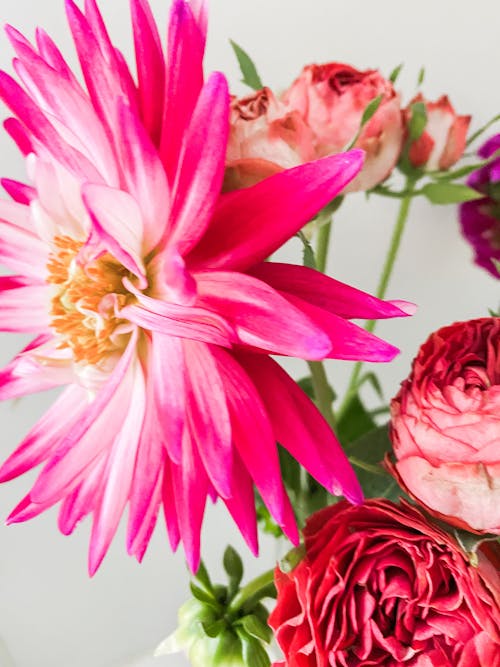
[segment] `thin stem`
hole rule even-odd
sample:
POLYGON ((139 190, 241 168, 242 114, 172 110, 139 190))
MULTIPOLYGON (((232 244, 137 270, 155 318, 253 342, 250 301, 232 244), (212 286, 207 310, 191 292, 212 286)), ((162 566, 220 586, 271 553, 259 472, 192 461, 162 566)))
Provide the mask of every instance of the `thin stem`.
POLYGON ((319 228, 316 253, 316 262, 317 270, 325 274, 326 268, 332 222, 331 219, 319 228))
MULTIPOLYGON (((412 197, 415 193, 414 188, 415 183, 413 179, 408 178, 404 191, 408 193, 401 201, 387 256, 382 271, 376 293, 377 298, 384 299, 391 275, 394 268, 396 258, 399 250, 402 237, 408 217, 412 197)), ((357 362, 354 366, 344 399, 338 411, 338 417, 343 414, 357 392, 358 382, 363 366, 363 362, 357 362)), ((368 320, 365 325, 365 330, 371 333, 375 330, 376 324, 376 320, 368 320)))
POLYGON ((228 612, 234 614, 250 599, 258 599, 259 594, 267 593, 269 588, 274 582, 274 569, 271 569, 251 581, 238 592, 231 602, 228 608, 228 612))
POLYGON ((332 391, 330 387, 323 362, 319 361, 307 361, 310 370, 314 394, 318 408, 332 429, 334 426, 335 418, 332 406, 332 391))

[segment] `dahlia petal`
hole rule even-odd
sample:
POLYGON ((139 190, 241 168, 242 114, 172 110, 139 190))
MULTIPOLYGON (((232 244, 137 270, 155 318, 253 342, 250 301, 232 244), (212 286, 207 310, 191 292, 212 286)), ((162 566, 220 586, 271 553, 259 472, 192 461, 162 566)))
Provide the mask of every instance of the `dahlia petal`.
POLYGON ((139 120, 128 107, 120 103, 119 108, 120 127, 123 138, 120 147, 123 160, 124 176, 128 192, 133 196, 141 211, 144 228, 142 246, 145 255, 154 248, 164 233, 169 211, 169 193, 166 175, 156 149, 139 120))
POLYGON ((231 479, 232 453, 231 424, 225 396, 225 389, 214 358, 209 347, 205 344, 185 340, 183 345, 185 360, 188 400, 187 406, 190 432, 193 443, 197 448, 209 479, 220 496, 226 498, 232 495, 231 479), (210 391, 205 391, 209 385, 210 391))
POLYGON ((44 59, 47 64, 59 73, 59 75, 68 81, 74 86, 79 88, 83 93, 83 90, 74 74, 58 48, 48 34, 38 26, 36 32, 36 41, 40 56, 44 59))
POLYGON ((181 538, 175 500, 175 492, 173 486, 173 471, 172 469, 175 464, 171 464, 166 458, 163 476, 162 495, 162 502, 169 541, 172 551, 176 551, 181 538))
POLYGON ((160 39, 150 6, 147 0, 131 0, 131 10, 137 68, 137 74, 139 86, 139 97, 141 116, 144 126, 149 133, 153 142, 159 142, 163 112, 163 100, 159 102, 158 90, 162 95, 165 85, 165 62, 160 39))
POLYGON ((140 278, 144 284, 140 287, 146 286, 146 271, 142 258, 143 228, 143 222, 140 209, 134 198, 126 192, 105 186, 86 183, 81 190, 84 203, 90 215, 94 229, 105 246, 128 270, 140 278))
POLYGON ((172 465, 172 480, 175 491, 175 503, 179 529, 182 540, 188 566, 192 573, 197 571, 200 561, 200 538, 201 528, 206 502, 208 486, 208 480, 197 449, 188 432, 185 428, 182 446, 183 454, 182 466, 172 465))
POLYGON ((70 385, 61 395, 30 431, 23 441, 3 464, 0 468, 0 482, 8 481, 37 466, 50 456, 58 445, 61 437, 70 430, 72 425, 78 418, 85 406, 85 391, 77 385, 70 385), (65 419, 60 419, 63 414, 65 419))
POLYGON ((271 514, 293 542, 298 542, 298 534, 292 509, 283 485, 276 443, 266 410, 255 387, 246 373, 233 357, 220 348, 213 348, 212 353, 217 361, 219 372, 225 386, 227 403, 231 419, 234 444, 247 470, 254 482, 271 514))
POLYGON ((233 471, 234 487, 237 491, 229 498, 222 498, 225 504, 253 554, 258 556, 258 540, 257 521, 255 505, 255 499, 252 479, 248 473, 236 450, 233 454, 233 471))
POLYGON ((130 534, 127 543, 127 550, 129 554, 135 556, 138 562, 142 562, 144 556, 157 523, 161 503, 162 495, 163 475, 158 474, 156 482, 152 492, 151 497, 136 531, 130 534))
POLYGON ((137 449, 144 418, 146 399, 145 378, 140 364, 136 363, 133 367, 130 401, 125 417, 108 456, 106 468, 104 475, 105 483, 103 495, 95 512, 90 544, 89 559, 89 572, 91 576, 96 572, 107 551, 116 531, 126 503, 128 499, 133 478, 137 449))
POLYGON ((81 520, 94 511, 100 499, 106 460, 106 456, 101 456, 100 460, 95 464, 82 481, 62 502, 58 517, 58 526, 61 532, 65 535, 70 535, 81 520))
POLYGON ((203 46, 204 48, 207 33, 208 11, 207 0, 190 0, 190 6, 192 10, 195 19, 200 29, 203 40, 203 46))
POLYGON ((33 284, 20 277, 6 276, 8 277, 0 277, 0 310, 2 314, 0 321, 0 330, 10 332, 39 332, 48 328, 50 324, 50 289, 48 285, 33 284))
MULTIPOLYGON (((25 275, 38 282, 44 281, 47 273, 47 266, 48 254, 46 245, 30 232, 7 221, 0 220, 0 262, 6 266, 11 270, 25 275)), ((2 207, 0 204, 0 217, 2 214, 2 207)))
POLYGON ((28 205, 36 196, 36 190, 31 186, 15 180, 6 178, 1 178, 0 183, 4 189, 15 202, 24 205, 28 205))
POLYGON ((56 501, 52 501, 44 503, 36 503, 32 501, 30 494, 26 495, 12 511, 6 519, 6 525, 10 525, 27 521, 32 519, 38 516, 54 505, 56 501))
POLYGON ((185 130, 188 126, 203 83, 203 74, 202 67, 204 40, 201 32, 194 18, 190 5, 183 0, 175 0, 171 5, 168 35, 168 52, 167 57, 168 67, 165 92, 164 113, 161 137, 160 152, 170 183, 174 181, 185 130))
POLYGON ((221 198, 209 228, 204 236, 189 255, 189 264, 199 269, 205 267, 213 269, 229 268, 241 271, 265 259, 277 249, 311 219, 343 189, 362 168, 363 152, 358 149, 348 152, 317 160, 271 176, 254 186, 237 191, 221 198))
POLYGON ((315 406, 298 386, 275 361, 260 355, 238 353, 238 359, 256 387, 267 409, 276 439, 321 484, 332 494, 337 495, 341 493, 352 502, 361 503, 363 498, 361 487, 343 450, 332 431, 315 406), (285 402, 283 396, 288 397, 285 402))
POLYGON ((175 194, 171 216, 173 227, 169 235, 168 243, 178 247, 180 254, 185 255, 197 242, 208 226, 221 190, 224 175, 227 138, 229 130, 229 95, 225 78, 221 73, 214 73, 203 87, 188 128, 181 153, 175 186, 175 194))
POLYGON ((284 293, 288 300, 312 320, 318 328, 323 330, 330 338, 330 350, 326 356, 330 358, 348 360, 359 360, 375 362, 382 362, 391 361, 401 350, 351 322, 310 304, 292 295, 284 293))
POLYGON ((348 285, 307 267, 274 262, 263 262, 251 268, 250 274, 264 281, 277 290, 290 293, 312 304, 344 318, 377 319, 408 316, 409 303, 398 301, 383 301, 367 293, 348 285))
MULTIPOLYGON (((46 148, 56 160, 78 176, 86 180, 101 181, 100 176, 95 166, 79 151, 65 141, 60 135, 42 112, 38 106, 17 83, 14 79, 4 72, 0 72, 0 97, 26 127, 46 148)), ((15 128, 16 136, 20 129, 19 123, 15 128)))
POLYGON ((184 349, 180 338, 154 331, 152 335, 150 373, 154 399, 156 421, 158 422, 158 435, 165 446, 171 460, 177 464, 181 463, 181 456, 182 434, 184 429, 186 404, 185 369, 184 349))
POLYGON ((30 215, 30 208, 24 204, 0 199, 0 220, 6 222, 33 234, 33 227, 30 215))
POLYGON ((233 272, 211 271, 196 275, 198 290, 198 302, 209 310, 223 313, 230 325, 234 327, 239 342, 274 353, 310 359, 321 359, 327 356, 331 348, 331 343, 323 328, 316 326, 314 321, 310 319, 301 307, 297 308, 265 283, 246 275, 233 272))
POLYGON ((114 435, 119 428, 126 412, 133 389, 134 370, 132 361, 137 341, 137 332, 134 331, 127 347, 115 367, 114 371, 91 403, 86 406, 78 421, 67 435, 61 439, 57 450, 41 472, 30 494, 34 502, 44 503, 54 498, 60 498, 65 492, 78 484, 88 468, 106 448, 111 445, 114 435))
POLYGON ((22 154, 25 156, 33 152, 33 147, 31 139, 27 130, 23 124, 16 118, 9 118, 4 121, 4 127, 7 132, 14 141, 22 154))

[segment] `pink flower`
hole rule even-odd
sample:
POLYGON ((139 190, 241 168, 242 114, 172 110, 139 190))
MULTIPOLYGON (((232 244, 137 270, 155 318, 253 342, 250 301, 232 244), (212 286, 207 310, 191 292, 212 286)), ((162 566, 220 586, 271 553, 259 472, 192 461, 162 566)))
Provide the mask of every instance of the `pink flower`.
POLYGON ((250 96, 239 99, 233 98, 230 107, 230 130, 228 143, 225 188, 229 190, 252 185, 267 177, 284 169, 296 166, 315 159, 315 153, 313 145, 313 133, 298 112, 289 112, 281 102, 277 99, 269 88, 265 88, 250 96))
POLYGON ((370 189, 387 178, 399 159, 403 141, 403 125, 399 97, 388 80, 384 79, 377 70, 360 71, 347 64, 339 63, 330 63, 323 65, 311 65, 304 67, 300 75, 282 97, 287 109, 299 112, 315 135, 315 150, 318 157, 339 153, 355 138, 359 130, 363 112, 369 103, 378 96, 382 96, 381 104, 372 118, 365 126, 354 145, 366 151, 365 163, 360 175, 348 186, 347 191, 364 190, 370 189))
POLYGON ((411 108, 414 103, 421 102, 425 104, 427 115, 427 123, 425 129, 420 138, 410 144, 408 156, 411 163, 416 167, 423 167, 427 170, 447 170, 458 161, 465 150, 466 138, 471 116, 458 116, 448 98, 445 94, 435 102, 429 102, 419 93, 409 104, 404 113, 407 123, 411 117, 411 108))
POLYGON ((290 573, 276 570, 275 579, 278 590, 277 605, 268 619, 286 659, 274 667, 365 667, 369 665, 389 667, 500 667, 500 577, 497 569, 482 551, 478 553, 478 567, 473 567, 450 535, 431 523, 414 507, 406 503, 398 505, 386 500, 370 500, 358 507, 342 502, 324 509, 310 517, 304 531, 306 556, 290 573))
POLYGON ((391 404, 391 429, 396 461, 393 466, 388 460, 388 466, 408 492, 431 512, 460 527, 480 532, 500 533, 500 318, 482 318, 457 323, 434 332, 420 349, 414 361, 409 378, 402 383, 400 391, 391 404))
POLYGON ((206 500, 221 497, 253 551, 257 549, 254 484, 285 534, 297 541, 293 512, 281 481, 276 439, 326 487, 359 502, 360 488, 342 450, 315 408, 269 355, 295 355, 306 358, 391 359, 397 350, 350 323, 347 319, 402 316, 403 310, 304 268, 263 261, 340 191, 360 169, 362 157, 357 151, 280 173, 252 188, 220 197, 227 142, 229 97, 224 76, 215 73, 203 86, 202 64, 207 10, 203 1, 173 0, 166 59, 147 0, 131 0, 138 84, 110 39, 94 0, 86 0, 83 14, 71 0, 65 6, 86 85, 83 89, 51 39, 39 29, 35 47, 11 27, 7 31, 18 56, 13 65, 22 85, 0 72, 0 96, 15 115, 5 125, 26 158, 31 185, 3 180, 12 201, 0 201, 0 258, 16 275, 0 278, 1 327, 5 331, 35 333, 35 338, 0 374, 0 398, 5 399, 66 384, 65 390, 0 469, 2 482, 43 464, 33 488, 9 516, 9 523, 28 520, 60 502, 59 528, 68 535, 86 515, 93 514, 88 570, 97 571, 128 502, 127 549, 141 560, 162 506, 172 548, 182 540, 190 568, 196 571, 200 556, 200 531, 206 500))

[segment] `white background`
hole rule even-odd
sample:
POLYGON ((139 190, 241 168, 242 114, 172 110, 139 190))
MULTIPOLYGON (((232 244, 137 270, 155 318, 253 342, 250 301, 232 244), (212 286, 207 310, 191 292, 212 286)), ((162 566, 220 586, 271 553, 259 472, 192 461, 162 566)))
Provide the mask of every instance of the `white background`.
MULTIPOLYGON (((233 38, 253 55, 265 83, 276 88, 287 86, 305 63, 338 60, 363 68, 378 67, 387 75, 401 60, 406 64, 398 84, 407 100, 413 93, 420 66, 425 65, 427 73, 423 89, 430 99, 447 92, 460 113, 472 113, 475 128, 500 111, 500 44, 498 40, 500 4, 494 0, 460 3, 455 0, 421 0, 417 2, 354 0, 212 0, 206 70, 218 69, 226 72, 235 92, 243 92, 228 39, 233 38)), ((141 567, 125 554, 123 531, 117 537, 98 574, 90 581, 85 570, 89 523, 84 523, 70 539, 57 533, 55 510, 27 524, 0 529, 0 633, 6 648, 0 647, 0 667, 115 667, 133 663, 134 656, 146 655, 175 626, 176 610, 187 594, 187 577, 181 554, 170 555, 163 528, 160 524, 141 567)), ((388 297, 409 299, 420 305, 419 313, 411 320, 385 322, 377 331, 404 350, 398 361, 380 370, 387 396, 395 393, 418 346, 432 330, 451 321, 485 315, 488 307, 499 306, 499 283, 471 264, 471 250, 460 236, 455 207, 437 208, 418 200, 413 207, 388 297)), ((374 198, 367 207, 363 195, 351 196, 336 218, 330 270, 334 276, 366 290, 373 290, 396 212, 396 202, 374 198)), ((72 53, 61 0, 0 0, 0 20, 11 23, 31 37, 36 25, 44 26, 66 53, 72 53)), ((4 459, 53 397, 37 396, 0 407, 1 428, 0 457, 4 459)), ((223 509, 210 509, 205 523, 204 552, 207 564, 216 571, 225 543, 243 546, 223 509)), ((127 0, 107 0, 100 3, 117 42, 131 55, 127 0)), ((0 140, 0 175, 23 178, 24 165, 5 134, 0 140)), ((27 490, 32 480, 25 477, 0 488, 0 515, 4 518, 27 490)), ((247 558, 249 575, 270 566, 275 554, 273 543, 262 540, 262 563, 247 558)), ((20 339, 1 337, 0 360, 5 363, 21 345, 20 339)), ((345 384, 349 364, 331 364, 330 371, 340 389, 345 384)), ((153 0, 153 8, 164 29, 169 0, 153 0)), ((5 36, 0 37, 0 65, 8 70, 11 53, 5 36)), ((158 659, 155 665, 185 665, 181 657, 158 659)), ((299 261, 299 246, 293 242, 286 251, 290 261, 299 261)), ((298 361, 293 372, 302 373, 304 369, 298 361)))

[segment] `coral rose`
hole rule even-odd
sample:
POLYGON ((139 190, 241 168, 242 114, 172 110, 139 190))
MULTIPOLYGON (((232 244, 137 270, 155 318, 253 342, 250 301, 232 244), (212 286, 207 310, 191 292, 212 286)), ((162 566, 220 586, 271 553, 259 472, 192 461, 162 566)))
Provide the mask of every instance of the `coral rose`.
POLYGON ((376 112, 363 129, 354 145, 366 151, 365 164, 360 174, 345 191, 368 190, 387 178, 398 161, 402 148, 404 133, 399 95, 395 91, 391 83, 375 70, 360 71, 347 64, 329 63, 322 65, 307 65, 293 84, 283 95, 283 101, 290 110, 298 111, 315 134, 315 146, 317 157, 341 152, 355 138, 360 126, 363 113, 369 103, 378 96, 383 96, 376 112))
POLYGON ((388 465, 407 492, 428 509, 456 526, 479 532, 500 533, 500 317, 491 317, 457 323, 443 328, 432 334, 416 355, 409 378, 403 382, 400 391, 391 404, 391 432, 396 462, 388 465))
POLYGON ((466 144, 466 138, 471 116, 458 116, 446 95, 442 95, 436 102, 427 101, 420 93, 413 98, 403 113, 407 124, 411 117, 411 108, 413 104, 420 102, 425 105, 427 116, 427 122, 424 131, 419 138, 410 144, 408 155, 411 164, 416 167, 423 167, 427 170, 447 170, 458 161, 463 154, 466 144))
POLYGON ((306 557, 290 572, 276 571, 275 578, 278 590, 277 605, 268 619, 286 659, 274 667, 364 667, 368 665, 390 667, 500 667, 500 575, 481 551, 478 555, 478 567, 473 567, 450 535, 428 522, 418 509, 406 503, 398 505, 386 500, 371 500, 360 506, 353 506, 344 501, 320 511, 310 518, 304 530, 306 557))
POLYGON ((470 242, 475 252, 475 263, 485 269, 496 278, 500 278, 500 134, 496 134, 479 148, 478 155, 484 159, 489 159, 488 163, 470 175, 466 184, 483 194, 483 198, 463 203, 460 207, 460 221, 464 237, 470 242))
POLYGON ((313 143, 313 133, 298 112, 289 112, 268 87, 244 98, 232 98, 230 109, 230 132, 228 142, 224 188, 230 190, 253 185, 265 178, 284 169, 293 167, 315 159, 313 143))

